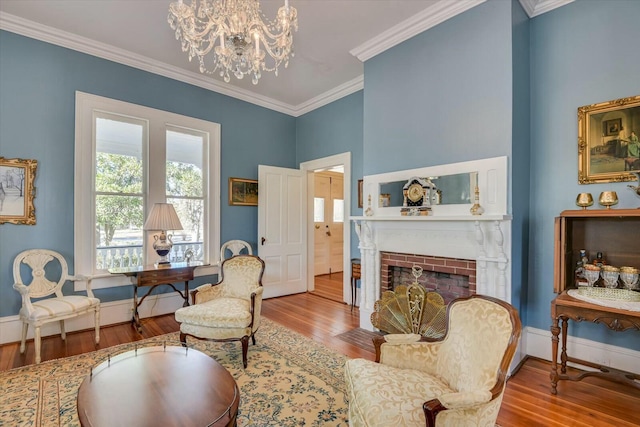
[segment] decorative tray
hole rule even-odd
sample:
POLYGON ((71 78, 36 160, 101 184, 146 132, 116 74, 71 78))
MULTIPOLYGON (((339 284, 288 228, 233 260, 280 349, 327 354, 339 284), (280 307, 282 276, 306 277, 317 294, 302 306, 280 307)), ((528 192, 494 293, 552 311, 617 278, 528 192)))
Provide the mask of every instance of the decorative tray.
POLYGON ((636 292, 631 290, 624 289, 593 287, 582 287, 577 289, 577 293, 582 296, 598 299, 603 299, 619 301, 636 302, 640 302, 640 292, 636 292))

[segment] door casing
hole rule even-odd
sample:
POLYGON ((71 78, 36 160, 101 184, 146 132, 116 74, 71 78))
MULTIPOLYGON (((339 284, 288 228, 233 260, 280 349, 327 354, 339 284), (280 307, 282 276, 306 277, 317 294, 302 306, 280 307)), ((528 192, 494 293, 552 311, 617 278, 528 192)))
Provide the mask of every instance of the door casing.
POLYGON ((300 169, 307 172, 307 274, 307 288, 309 292, 315 289, 313 261, 314 257, 314 232, 313 209, 314 179, 314 171, 342 165, 344 168, 344 177, 343 181, 344 191, 344 213, 345 223, 343 229, 343 302, 351 304, 350 278, 351 228, 351 153, 347 152, 330 156, 301 163, 300 169))

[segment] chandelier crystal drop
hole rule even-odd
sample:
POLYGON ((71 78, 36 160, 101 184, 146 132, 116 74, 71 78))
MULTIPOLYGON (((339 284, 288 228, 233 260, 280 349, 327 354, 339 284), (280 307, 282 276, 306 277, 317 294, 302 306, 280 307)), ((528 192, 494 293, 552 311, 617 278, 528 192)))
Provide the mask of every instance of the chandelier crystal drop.
POLYGON ((183 52, 188 52, 189 62, 195 57, 199 60, 200 73, 211 74, 218 72, 225 82, 229 82, 231 73, 240 80, 246 75, 251 75, 253 84, 257 84, 263 71, 278 73, 278 68, 284 61, 284 68, 288 66, 290 57, 294 56, 292 31, 297 31, 297 10, 285 1, 285 5, 279 8, 276 18, 272 21, 268 20, 260 9, 259 0, 192 0, 188 5, 184 0, 179 0, 170 4, 168 22, 175 31, 176 39, 180 41, 183 52), (205 63, 206 57, 211 59, 205 63))

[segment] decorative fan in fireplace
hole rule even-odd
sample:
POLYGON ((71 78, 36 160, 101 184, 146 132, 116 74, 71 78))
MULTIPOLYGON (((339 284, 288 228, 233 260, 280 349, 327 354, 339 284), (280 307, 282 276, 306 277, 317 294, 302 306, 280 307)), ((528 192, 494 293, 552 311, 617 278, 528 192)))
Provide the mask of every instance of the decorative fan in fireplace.
POLYGON ((384 291, 380 299, 374 303, 374 311, 371 316, 372 325, 384 332, 395 334, 418 334, 424 337, 437 338, 444 336, 446 325, 446 305, 441 295, 436 292, 429 292, 416 282, 410 285, 400 285, 393 291, 384 291))

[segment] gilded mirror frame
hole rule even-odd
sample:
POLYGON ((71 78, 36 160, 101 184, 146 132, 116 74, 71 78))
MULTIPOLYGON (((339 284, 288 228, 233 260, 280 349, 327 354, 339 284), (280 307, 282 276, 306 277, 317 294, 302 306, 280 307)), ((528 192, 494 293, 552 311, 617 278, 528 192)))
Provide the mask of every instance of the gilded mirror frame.
POLYGON ((640 133, 640 95, 605 102, 578 107, 578 178, 579 184, 588 184, 631 181, 637 179, 631 172, 640 172, 640 156, 629 156, 629 145, 637 146, 640 133))
POLYGON ((37 166, 37 160, 25 159, 8 159, 0 156, 0 224, 9 223, 24 225, 35 225, 36 223, 34 200, 36 191, 34 184, 37 166))

